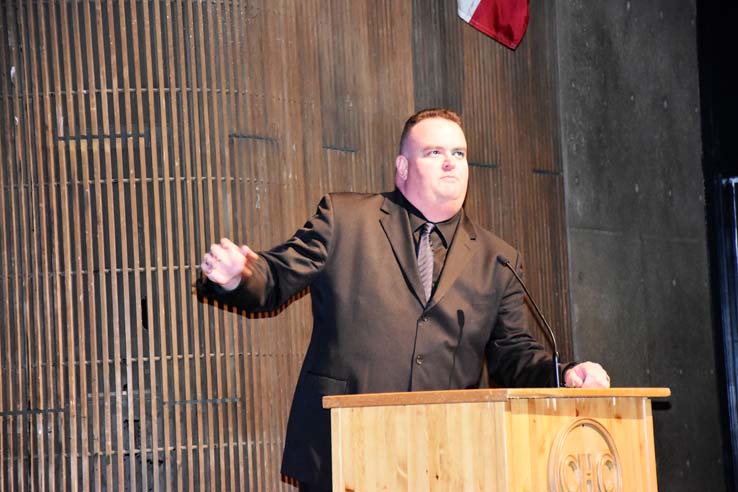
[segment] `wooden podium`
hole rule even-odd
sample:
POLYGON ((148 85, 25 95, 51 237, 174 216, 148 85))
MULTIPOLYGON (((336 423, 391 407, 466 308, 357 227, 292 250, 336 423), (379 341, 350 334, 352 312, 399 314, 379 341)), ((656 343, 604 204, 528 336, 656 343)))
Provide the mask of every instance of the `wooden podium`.
POLYGON ((547 389, 497 389, 328 396, 323 399, 323 407, 331 409, 333 491, 411 491, 604 492, 657 491, 651 398, 669 397, 669 388, 547 389))

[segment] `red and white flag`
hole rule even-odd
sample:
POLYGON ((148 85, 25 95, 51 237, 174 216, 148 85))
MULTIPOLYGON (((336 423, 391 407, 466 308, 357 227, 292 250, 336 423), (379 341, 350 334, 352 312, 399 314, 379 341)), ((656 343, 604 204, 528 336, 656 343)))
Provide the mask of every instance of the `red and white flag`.
POLYGON ((515 49, 520 42, 527 28, 529 13, 528 0, 457 0, 458 15, 465 21, 480 31, 511 49, 515 49))

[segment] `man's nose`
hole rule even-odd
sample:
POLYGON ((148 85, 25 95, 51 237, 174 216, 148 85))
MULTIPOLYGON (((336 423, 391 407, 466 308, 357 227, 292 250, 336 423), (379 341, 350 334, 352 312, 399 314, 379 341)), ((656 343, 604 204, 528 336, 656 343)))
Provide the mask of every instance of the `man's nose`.
POLYGON ((445 170, 451 170, 455 168, 456 164, 453 159, 453 156, 450 154, 446 154, 444 155, 443 168, 445 170))

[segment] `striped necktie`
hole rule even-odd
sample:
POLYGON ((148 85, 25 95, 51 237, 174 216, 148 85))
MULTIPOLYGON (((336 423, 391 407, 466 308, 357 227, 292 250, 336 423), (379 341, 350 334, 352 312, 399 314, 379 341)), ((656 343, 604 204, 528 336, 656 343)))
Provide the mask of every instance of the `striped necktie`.
POLYGON ((430 300, 433 278, 433 264, 434 260, 430 234, 435 226, 429 222, 424 224, 419 241, 417 260, 420 278, 425 294, 426 303, 430 300))

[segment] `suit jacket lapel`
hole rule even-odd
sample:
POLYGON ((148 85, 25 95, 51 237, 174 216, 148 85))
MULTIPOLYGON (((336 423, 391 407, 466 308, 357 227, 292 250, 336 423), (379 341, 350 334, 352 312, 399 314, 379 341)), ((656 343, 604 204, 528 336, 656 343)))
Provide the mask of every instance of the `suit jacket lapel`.
POLYGON ((427 308, 431 308, 440 301, 454 283, 476 251, 478 245, 476 241, 476 232, 472 223, 462 211, 462 217, 454 238, 446 257, 445 264, 440 277, 435 291, 427 308))
POLYGON ((385 214, 379 221, 388 239, 396 259, 403 273, 408 284, 421 305, 425 303, 425 297, 418 270, 416 257, 412 241, 407 240, 412 237, 409 219, 404 209, 397 203, 399 192, 385 195, 385 199, 381 209, 385 214))

